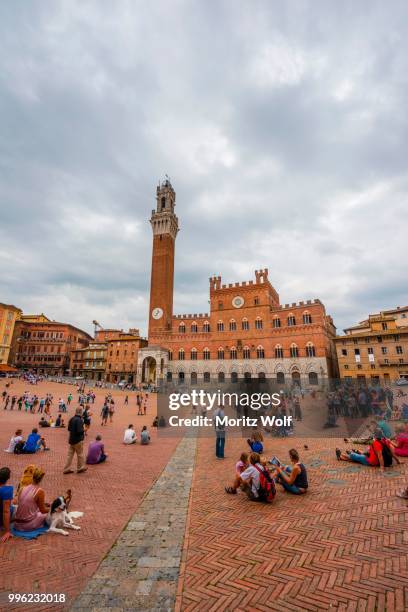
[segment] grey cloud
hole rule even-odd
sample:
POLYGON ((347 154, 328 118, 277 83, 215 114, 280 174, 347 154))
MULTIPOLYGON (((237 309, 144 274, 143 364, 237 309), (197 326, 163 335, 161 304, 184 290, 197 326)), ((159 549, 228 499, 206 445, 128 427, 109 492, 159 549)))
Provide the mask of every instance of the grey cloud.
POLYGON ((118 1, 114 10, 108 2, 34 2, 0 4, 0 260, 1 300, 22 306, 26 311, 43 310, 56 319, 67 319, 90 330, 94 317, 106 325, 146 327, 151 252, 150 217, 157 181, 168 171, 177 192, 177 208, 181 229, 177 240, 175 309, 200 313, 208 308, 208 276, 220 272, 227 283, 252 278, 255 267, 269 267, 271 280, 284 302, 320 297, 340 329, 376 310, 408 302, 404 257, 406 239, 408 62, 408 10, 404 1, 393 2, 392 9, 381 2, 269 2, 147 3, 118 1))

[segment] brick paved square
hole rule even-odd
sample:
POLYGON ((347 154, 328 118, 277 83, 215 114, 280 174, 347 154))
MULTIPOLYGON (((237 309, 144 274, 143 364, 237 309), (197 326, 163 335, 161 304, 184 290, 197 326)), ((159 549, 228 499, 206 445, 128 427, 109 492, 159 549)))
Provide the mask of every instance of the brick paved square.
MULTIPOLYGON (((137 416, 135 393, 129 393, 129 406, 124 406, 125 392, 117 390, 112 392, 116 406, 113 424, 101 428, 99 416, 106 390, 96 390, 97 400, 93 408, 92 424, 84 446, 98 433, 102 434, 108 456, 106 464, 88 467, 86 474, 62 475, 67 451, 67 430, 54 428, 39 430, 45 435, 51 451, 38 453, 34 456, 12 455, 3 452, 16 428, 21 427, 26 435, 38 422, 39 416, 15 410, 4 411, 0 401, 0 465, 10 467, 12 474, 11 483, 16 487, 24 466, 32 462, 44 468, 46 472, 43 482, 47 501, 51 501, 69 488, 73 490, 72 510, 84 511, 84 517, 75 521, 82 527, 80 532, 71 531, 68 537, 52 534, 46 534, 30 542, 17 537, 4 544, 0 544, 0 592, 17 592, 66 593, 69 602, 81 591, 117 538, 136 509, 144 494, 150 487, 165 466, 178 443, 178 438, 157 438, 157 431, 150 427, 156 412, 154 395, 150 397, 146 416, 137 416), (132 421, 139 435, 142 426, 147 424, 151 432, 152 444, 143 447, 139 444, 128 446, 122 444, 124 429, 132 421)), ((54 395, 53 415, 56 415, 58 398, 67 396, 71 391, 76 399, 75 387, 65 384, 43 382, 35 386, 14 380, 11 394, 20 394, 26 390, 40 396, 48 391, 54 395)), ((6 379, 0 379, 0 393, 5 389, 6 379)), ((74 400, 67 417, 72 416, 76 404, 74 400)), ((110 587, 105 584, 105 592, 109 593, 110 587)), ((31 606, 31 610, 43 608, 31 606)))
POLYGON ((344 442, 334 439, 266 439, 265 454, 287 460, 288 448, 297 447, 308 469, 310 488, 305 497, 285 494, 279 486, 277 498, 271 506, 250 502, 242 492, 235 496, 224 494, 224 486, 231 483, 235 464, 246 445, 245 440, 227 437, 225 460, 216 460, 213 439, 200 439, 190 501, 190 509, 179 585, 177 609, 182 611, 251 610, 387 610, 402 612, 408 608, 408 549, 407 545, 408 503, 394 496, 408 481, 408 460, 384 474, 373 468, 358 467, 335 460, 335 445, 344 446, 344 442), (306 442, 310 450, 302 450, 306 442))

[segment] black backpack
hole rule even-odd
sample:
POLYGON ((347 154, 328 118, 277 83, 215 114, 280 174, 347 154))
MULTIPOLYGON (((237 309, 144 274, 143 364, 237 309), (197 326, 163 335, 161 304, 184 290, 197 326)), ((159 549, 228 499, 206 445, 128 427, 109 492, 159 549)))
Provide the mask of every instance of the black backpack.
POLYGON ((393 456, 388 445, 385 440, 381 440, 382 448, 382 454, 384 463, 384 467, 388 467, 392 466, 393 460, 393 456))

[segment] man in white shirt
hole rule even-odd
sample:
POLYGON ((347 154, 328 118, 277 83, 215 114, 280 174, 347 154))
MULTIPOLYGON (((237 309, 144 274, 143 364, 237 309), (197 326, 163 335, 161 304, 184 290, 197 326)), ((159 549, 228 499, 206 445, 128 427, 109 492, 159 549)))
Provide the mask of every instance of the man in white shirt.
POLYGON ((125 430, 124 437, 124 441, 123 439, 124 444, 132 444, 136 443, 136 432, 134 431, 133 424, 129 424, 128 428, 125 430))
POLYGON ((18 429, 15 433, 15 434, 11 439, 9 445, 9 447, 4 451, 10 453, 14 453, 16 445, 23 440, 22 434, 22 430, 18 429))

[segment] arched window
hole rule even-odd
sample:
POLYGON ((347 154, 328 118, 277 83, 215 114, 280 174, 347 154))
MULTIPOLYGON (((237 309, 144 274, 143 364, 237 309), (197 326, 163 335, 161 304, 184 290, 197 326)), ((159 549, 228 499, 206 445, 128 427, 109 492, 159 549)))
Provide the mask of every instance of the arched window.
POLYGON ((225 376, 224 371, 223 373, 222 371, 218 373, 218 382, 220 383, 224 383, 225 381, 225 376))
POLYGON ((195 322, 191 324, 191 332, 193 333, 197 333, 198 331, 198 327, 197 322, 196 324, 195 322))
POLYGON ((275 346, 275 358, 278 359, 282 359, 284 355, 282 346, 279 344, 275 346))
POLYGON ((229 330, 232 331, 236 331, 237 327, 236 325, 236 321, 233 319, 231 319, 229 323, 229 330))
POLYGON ((250 359, 250 348, 247 346, 246 345, 243 349, 243 358, 246 359, 250 359))
POLYGON ((182 347, 180 350, 179 348, 178 359, 180 360, 184 360, 185 355, 184 350, 182 347))
POLYGON ((203 359, 206 360, 210 360, 210 350, 207 348, 206 347, 203 351, 203 359))
POLYGON ((217 331, 219 332, 223 332, 224 330, 224 325, 223 321, 218 321, 217 326, 217 331))
POLYGON ((186 328, 184 323, 180 323, 179 326, 179 333, 184 333, 186 332, 186 328))
POLYGON ((311 324, 312 322, 312 318, 309 312, 307 311, 306 310, 303 314, 303 323, 306 324, 311 324))
POLYGON ((290 347, 290 357, 293 358, 297 358, 299 355, 298 347, 293 343, 290 347))
POLYGON ((244 375, 244 380, 246 381, 250 381, 252 377, 251 372, 245 372, 244 375))
POLYGON ((238 381, 238 376, 237 372, 231 372, 231 382, 233 383, 237 383, 238 381))
POLYGON ((204 322, 203 327, 203 332, 208 333, 206 332, 210 332, 210 326, 209 322, 204 322))
POLYGON ((173 352, 171 351, 169 351, 168 356, 168 360, 171 361, 173 360, 173 352))
POLYGON ((257 358, 259 359, 263 359, 265 358, 265 354, 264 349, 262 346, 258 346, 257 349, 257 358))
POLYGON ((263 322, 261 318, 259 317, 258 316, 255 320, 255 328, 259 330, 261 330, 263 327, 263 322))
POLYGON ((184 383, 185 376, 183 371, 180 371, 178 374, 178 380, 180 384, 183 383, 184 383))
POLYGON ((266 377, 265 372, 259 372, 258 375, 258 379, 260 383, 262 383, 266 381, 266 377))
POLYGON ((296 324, 296 320, 294 315, 292 314, 290 314, 287 319, 287 322, 288 326, 295 326, 296 324))
POLYGON ((161 207, 162 211, 164 209, 166 204, 166 200, 164 196, 161 199, 161 207))
POLYGON ((246 330, 245 331, 249 330, 249 322, 247 318, 243 318, 242 321, 242 330, 246 330))
POLYGON ((197 360, 197 350, 196 348, 192 348, 191 351, 191 355, 190 353, 191 360, 197 360))
POLYGON ((172 372, 167 372, 167 382, 172 382, 172 372))
POLYGON ((220 347, 217 352, 217 358, 221 360, 225 359, 224 358, 224 349, 221 347, 220 347))
POLYGON ((230 350, 230 359, 237 359, 237 349, 234 347, 233 346, 230 350))
POLYGON ((318 385, 318 377, 317 373, 313 372, 309 372, 308 376, 309 382, 309 384, 314 385, 318 385))
POLYGON ((191 372, 191 377, 190 375, 191 380, 191 384, 197 384, 197 373, 195 372, 191 372))
POLYGON ((277 375, 277 383, 280 384, 285 384, 285 376, 283 372, 278 372, 277 375))
POLYGON ((211 379, 211 377, 210 372, 204 372, 204 381, 205 383, 209 383, 211 379))
POLYGON ((273 327, 276 328, 280 328, 281 326, 281 321, 279 317, 275 316, 273 320, 273 327))
POLYGON ((306 356, 309 357, 315 357, 315 349, 314 345, 310 342, 308 342, 306 346, 306 356))

